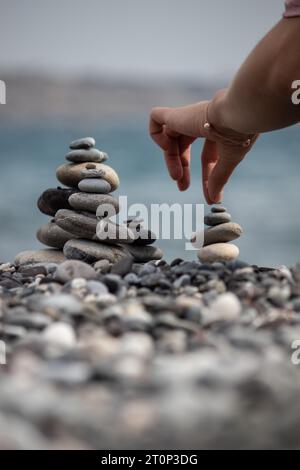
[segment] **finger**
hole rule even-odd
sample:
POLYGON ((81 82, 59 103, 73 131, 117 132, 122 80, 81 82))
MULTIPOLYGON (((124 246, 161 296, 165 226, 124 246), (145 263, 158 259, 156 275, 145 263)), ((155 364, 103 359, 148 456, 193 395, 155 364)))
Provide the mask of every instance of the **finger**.
POLYGON ((227 148, 223 145, 222 145, 219 152, 219 156, 218 160, 216 164, 212 170, 209 176, 208 183, 208 191, 210 199, 214 202, 218 202, 222 200, 223 192, 224 187, 227 182, 238 164, 242 161, 245 154, 245 151, 235 147, 227 148))
POLYGON ((168 140, 164 132, 164 126, 166 122, 167 117, 170 111, 170 108, 153 108, 150 115, 149 130, 150 135, 155 142, 164 150, 167 150, 168 140))
POLYGON ((203 127, 206 117, 206 113, 208 101, 204 101, 195 104, 181 107, 177 108, 169 108, 169 110, 164 116, 169 127, 170 127, 175 131, 183 135, 189 136, 195 138, 205 135, 203 127))
POLYGON ((181 191, 185 191, 190 185, 190 171, 189 167, 184 167, 181 179, 177 180, 177 185, 179 190, 181 191))
POLYGON ((216 164, 218 157, 217 152, 217 148, 216 143, 206 139, 203 147, 201 156, 202 168, 202 180, 203 192, 206 200, 208 204, 213 204, 214 201, 211 199, 208 188, 208 184, 211 173, 216 164))
POLYGON ((180 159, 179 146, 178 139, 173 137, 167 136, 168 140, 168 145, 166 150, 164 153, 165 159, 169 173, 172 179, 176 180, 176 181, 181 179, 183 175, 183 171, 182 164, 180 159))
POLYGON ((190 162, 191 146, 192 142, 196 139, 185 136, 181 136, 178 140, 179 140, 179 150, 183 173, 182 178, 177 182, 178 188, 181 192, 185 190, 189 187, 190 183, 190 162))
POLYGON ((151 111, 150 116, 153 120, 161 124, 165 124, 167 121, 170 114, 172 110, 172 108, 166 107, 154 107, 151 111))
POLYGON ((149 125, 149 132, 151 137, 155 142, 162 150, 166 150, 168 145, 168 141, 167 137, 164 133, 163 125, 151 119, 149 125))

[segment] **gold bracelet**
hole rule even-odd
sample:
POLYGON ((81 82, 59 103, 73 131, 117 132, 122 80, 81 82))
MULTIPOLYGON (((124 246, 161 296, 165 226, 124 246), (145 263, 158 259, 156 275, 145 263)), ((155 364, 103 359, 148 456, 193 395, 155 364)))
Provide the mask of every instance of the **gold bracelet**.
POLYGON ((208 110, 210 102, 208 102, 206 109, 206 115, 205 122, 203 126, 206 132, 208 132, 207 138, 209 139, 210 136, 215 138, 211 140, 217 140, 222 141, 234 146, 249 147, 256 136, 256 134, 249 134, 247 139, 245 140, 241 140, 228 137, 217 131, 214 127, 209 121, 208 114, 208 110))

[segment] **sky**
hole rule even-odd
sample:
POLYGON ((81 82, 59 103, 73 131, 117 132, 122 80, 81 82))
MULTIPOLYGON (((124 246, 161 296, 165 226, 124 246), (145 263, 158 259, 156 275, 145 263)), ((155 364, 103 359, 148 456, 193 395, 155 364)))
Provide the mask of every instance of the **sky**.
POLYGON ((283 10, 283 0, 0 0, 0 70, 12 68, 17 69, 33 69, 54 74, 65 74, 74 76, 85 75, 104 74, 128 77, 167 77, 222 80, 231 76, 256 43, 281 17, 283 10))

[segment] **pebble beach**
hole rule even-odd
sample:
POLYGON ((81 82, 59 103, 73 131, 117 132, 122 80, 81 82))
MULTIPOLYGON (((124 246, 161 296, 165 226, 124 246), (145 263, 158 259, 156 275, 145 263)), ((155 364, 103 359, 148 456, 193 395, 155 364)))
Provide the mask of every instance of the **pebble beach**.
POLYGON ((8 449, 143 449, 260 448, 299 448, 300 414, 298 400, 300 389, 300 366, 292 362, 292 343, 300 337, 300 267, 271 269, 248 265, 240 261, 207 264, 176 259, 169 264, 162 260, 145 263, 118 263, 106 273, 104 263, 97 268, 76 260, 60 263, 40 263, 18 266, 8 263, 0 265, 0 324, 1 338, 6 342, 6 365, 1 365, 0 386, 0 447, 8 449))

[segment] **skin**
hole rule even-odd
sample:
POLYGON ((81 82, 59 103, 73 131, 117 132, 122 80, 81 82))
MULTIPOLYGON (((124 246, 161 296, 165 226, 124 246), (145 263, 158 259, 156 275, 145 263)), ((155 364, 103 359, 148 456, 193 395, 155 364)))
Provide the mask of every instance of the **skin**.
POLYGON ((185 191, 190 186, 190 164, 191 146, 197 138, 205 138, 201 157, 202 165, 202 182, 204 195, 208 204, 216 203, 222 200, 224 187, 236 167, 251 149, 260 133, 272 131, 292 125, 300 121, 300 105, 294 105, 291 99, 293 91, 292 82, 300 78, 300 60, 299 53, 300 31, 300 17, 282 19, 273 28, 257 45, 242 65, 227 89, 218 91, 212 100, 176 108, 152 108, 149 128, 151 137, 162 148, 170 177, 177 182, 179 190, 185 191), (243 143, 251 136, 251 146, 229 144, 226 138, 243 143), (208 120, 213 129, 209 132, 203 126, 208 120))

